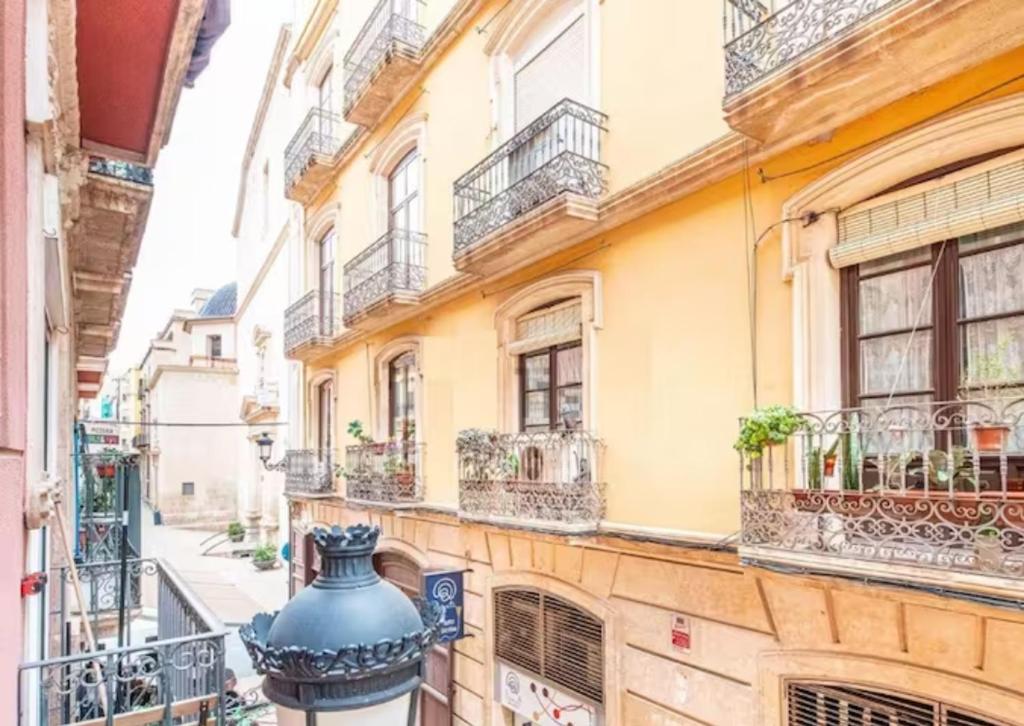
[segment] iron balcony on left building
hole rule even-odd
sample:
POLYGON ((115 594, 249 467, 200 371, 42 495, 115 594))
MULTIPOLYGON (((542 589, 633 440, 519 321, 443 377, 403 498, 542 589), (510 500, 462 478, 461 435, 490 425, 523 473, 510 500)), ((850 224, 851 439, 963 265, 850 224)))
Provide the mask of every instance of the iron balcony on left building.
POLYGON ((335 468, 338 462, 336 452, 332 449, 300 449, 287 451, 285 461, 285 493, 291 495, 334 495, 335 468))
POLYGON ((286 356, 294 359, 305 360, 311 356, 324 351, 341 332, 341 305, 340 294, 312 289, 285 310, 284 343, 286 356))

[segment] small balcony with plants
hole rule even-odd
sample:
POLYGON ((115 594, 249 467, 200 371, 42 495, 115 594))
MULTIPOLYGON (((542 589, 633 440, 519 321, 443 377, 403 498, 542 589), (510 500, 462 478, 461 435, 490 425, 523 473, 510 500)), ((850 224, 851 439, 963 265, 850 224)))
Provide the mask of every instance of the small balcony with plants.
POLYGON ((584 431, 523 432, 507 434, 478 429, 460 431, 456 442, 459 478, 459 518, 508 526, 573 533, 591 533, 596 531, 605 511, 605 487, 601 474, 602 442, 592 434, 584 431))
POLYGON ((397 98, 419 67, 422 49, 426 36, 425 28, 417 22, 418 0, 379 0, 344 58, 346 80, 344 90, 344 115, 347 121, 368 127, 373 126, 397 98))
POLYGON ((723 0, 725 88, 724 109, 727 123, 736 130, 761 142, 774 142, 784 136, 798 141, 815 137, 1013 48, 1024 23, 1024 8, 1015 0, 957 0, 953 3, 930 0, 723 0))
POLYGON ((360 421, 352 421, 347 430, 359 443, 347 447, 345 466, 341 473, 345 480, 346 499, 353 503, 393 508, 421 503, 423 499, 422 465, 423 445, 416 442, 414 429, 406 430, 399 440, 378 442, 366 434, 360 421))
POLYGON ((427 283, 426 238, 424 234, 407 230, 395 229, 389 231, 344 266, 344 324, 351 327, 368 318, 387 318, 389 314, 407 306, 416 304, 427 283))
POLYGON ((312 200, 324 185, 332 172, 343 144, 341 118, 330 110, 314 107, 307 114, 286 147, 284 155, 284 182, 285 194, 288 199, 306 204, 312 200))
POLYGON ((454 235, 453 258, 456 269, 483 274, 522 265, 570 246, 593 226, 598 216, 598 200, 606 190, 606 167, 601 161, 601 139, 605 129, 606 115, 569 99, 563 99, 512 137, 456 181, 454 185, 454 235))
POLYGON ((340 296, 335 293, 316 290, 311 290, 286 309, 284 325, 284 345, 286 357, 298 360, 308 360, 324 352, 341 332, 342 328, 340 296))
POLYGON ((952 582, 1019 592, 1024 588, 1024 398, 1008 397, 936 402, 898 402, 820 413, 799 413, 781 405, 759 409, 743 420, 736 446, 741 458, 741 555, 747 560, 777 562, 808 569, 946 585, 952 582))
POLYGON ((332 449, 294 449, 286 451, 284 463, 285 483, 285 494, 289 496, 331 496, 335 494, 335 475, 338 461, 336 452, 332 449))

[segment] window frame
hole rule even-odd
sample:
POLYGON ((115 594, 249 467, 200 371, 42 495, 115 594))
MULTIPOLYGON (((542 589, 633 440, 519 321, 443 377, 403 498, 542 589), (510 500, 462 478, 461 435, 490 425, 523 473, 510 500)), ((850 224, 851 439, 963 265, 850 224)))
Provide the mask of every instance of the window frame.
POLYGON ((518 382, 519 390, 519 432, 527 432, 526 416, 527 412, 526 399, 528 393, 543 391, 543 388, 527 389, 527 359, 548 355, 548 430, 548 432, 583 430, 583 415, 582 404, 584 395, 585 377, 581 368, 580 382, 558 386, 558 352, 579 348, 581 359, 583 354, 583 340, 581 339, 540 348, 519 354, 518 366, 519 370, 518 382), (577 426, 571 428, 561 427, 558 413, 558 393, 562 389, 576 387, 580 389, 581 410, 577 426))
POLYGON ((394 425, 397 417, 395 390, 394 386, 395 382, 394 376, 396 368, 396 364, 406 360, 411 362, 402 366, 405 372, 404 377, 404 383, 406 387, 406 409, 404 419, 412 423, 414 431, 414 435, 408 439, 415 441, 416 414, 415 383, 418 362, 414 351, 406 350, 390 358, 387 363, 387 434, 392 441, 398 440, 394 425), (410 383, 412 383, 413 402, 410 410, 408 395, 410 387, 410 383))
POLYGON ((223 358, 223 347, 222 336, 219 334, 207 335, 207 354, 210 360, 223 358))

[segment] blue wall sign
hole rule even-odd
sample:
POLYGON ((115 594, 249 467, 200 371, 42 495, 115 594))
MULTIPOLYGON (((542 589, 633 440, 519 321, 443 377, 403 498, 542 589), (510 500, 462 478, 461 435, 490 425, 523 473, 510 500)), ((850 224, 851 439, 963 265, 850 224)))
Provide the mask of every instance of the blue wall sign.
POLYGON ((444 609, 440 627, 439 642, 450 642, 464 637, 464 570, 455 570, 424 573, 424 591, 425 599, 429 602, 436 603, 444 609))

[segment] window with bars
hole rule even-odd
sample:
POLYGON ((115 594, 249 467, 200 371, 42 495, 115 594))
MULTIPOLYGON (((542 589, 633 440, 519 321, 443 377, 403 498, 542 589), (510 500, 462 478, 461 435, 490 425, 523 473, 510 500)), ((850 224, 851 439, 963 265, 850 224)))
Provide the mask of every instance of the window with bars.
POLYGON ((556 596, 534 590, 498 590, 494 596, 495 618, 495 655, 511 665, 519 667, 597 704, 603 704, 603 680, 604 662, 602 621, 556 596))
POLYGON ((823 726, 829 724, 848 726, 1009 726, 1003 722, 984 717, 943 703, 909 696, 832 684, 794 682, 787 685, 787 726, 823 726))

